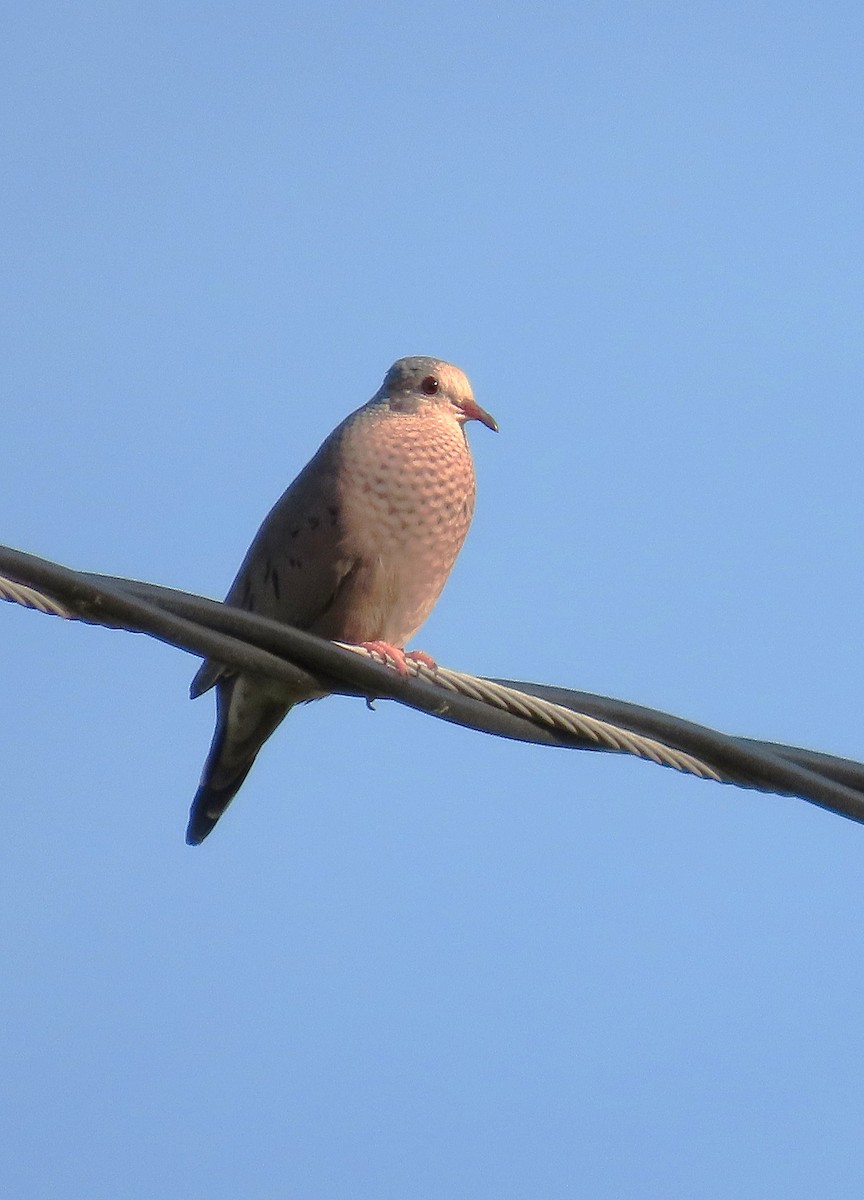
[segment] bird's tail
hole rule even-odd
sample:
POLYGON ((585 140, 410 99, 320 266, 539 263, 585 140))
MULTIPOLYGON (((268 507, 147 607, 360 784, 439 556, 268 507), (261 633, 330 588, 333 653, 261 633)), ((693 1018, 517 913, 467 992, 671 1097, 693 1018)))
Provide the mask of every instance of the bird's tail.
POLYGON ((260 689, 247 687, 244 676, 235 676, 217 683, 217 722, 211 746, 203 769, 199 787, 192 803, 185 839, 189 845, 198 845, 208 836, 241 786, 249 772, 261 747, 290 709, 291 705, 262 694, 260 689))

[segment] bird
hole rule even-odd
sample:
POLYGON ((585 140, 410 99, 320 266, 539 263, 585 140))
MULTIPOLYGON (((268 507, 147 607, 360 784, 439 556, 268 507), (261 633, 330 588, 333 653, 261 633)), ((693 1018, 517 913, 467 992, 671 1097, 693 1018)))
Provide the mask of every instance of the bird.
MULTIPOLYGON (((396 360, 375 395, 338 425, 270 511, 255 536, 224 602, 327 638, 360 645, 385 657, 400 671, 407 672, 405 646, 428 617, 443 588, 468 531, 475 506, 475 473, 464 425, 477 420, 497 433, 497 421, 477 403, 466 375, 455 365, 425 355, 396 360)), ((197 846, 208 836, 245 780, 260 749, 294 705, 327 694, 289 686, 231 669, 207 658, 189 687, 193 699, 216 687, 216 728, 190 812, 186 842, 197 846)), ((420 652, 412 652, 421 661, 433 661, 420 652)))

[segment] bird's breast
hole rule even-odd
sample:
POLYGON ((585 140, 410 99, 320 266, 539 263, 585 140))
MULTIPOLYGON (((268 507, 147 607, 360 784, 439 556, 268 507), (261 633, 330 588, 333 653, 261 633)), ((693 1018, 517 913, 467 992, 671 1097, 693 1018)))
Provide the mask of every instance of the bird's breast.
POLYGON ((360 628, 343 633, 346 640, 372 640, 380 638, 403 646, 429 614, 444 585, 469 528, 473 512, 475 488, 473 464, 463 430, 456 421, 408 415, 358 420, 344 438, 342 482, 343 547, 346 554, 360 563, 354 608, 360 615, 360 628))

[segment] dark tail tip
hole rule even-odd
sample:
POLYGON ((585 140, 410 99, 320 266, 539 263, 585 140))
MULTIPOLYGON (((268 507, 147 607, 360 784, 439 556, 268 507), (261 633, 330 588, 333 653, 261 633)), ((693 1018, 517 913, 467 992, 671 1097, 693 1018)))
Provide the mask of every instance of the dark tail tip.
MULTIPOLYGON (((201 783, 192 802, 186 833, 186 843, 191 846, 199 845, 211 833, 244 781, 254 762, 254 756, 236 770, 229 782, 218 788, 206 782, 201 783)), ((209 773, 205 770, 205 776, 209 773)))
POLYGON ((187 844, 191 846, 200 845, 216 825, 221 814, 213 815, 208 810, 210 806, 202 793, 203 789, 199 789, 193 802, 186 831, 185 839, 187 844))
MULTIPOLYGON (((262 745, 284 717, 290 705, 272 700, 265 694, 264 698, 253 696, 252 713, 244 716, 246 728, 228 737, 230 710, 239 676, 219 683, 217 694, 217 724, 197 792, 192 803, 186 834, 187 845, 199 845, 211 832, 245 780, 262 745)), ((249 693, 243 701, 249 709, 249 693)))
POLYGON ((230 801, 231 795, 223 799, 210 787, 203 786, 198 789, 192 804, 186 832, 186 843, 191 846, 199 845, 213 829, 230 801))
POLYGON ((192 804, 186 832, 186 843, 191 846, 199 845, 212 831, 228 806, 248 773, 248 766, 242 774, 225 787, 217 789, 204 784, 199 787, 192 804))

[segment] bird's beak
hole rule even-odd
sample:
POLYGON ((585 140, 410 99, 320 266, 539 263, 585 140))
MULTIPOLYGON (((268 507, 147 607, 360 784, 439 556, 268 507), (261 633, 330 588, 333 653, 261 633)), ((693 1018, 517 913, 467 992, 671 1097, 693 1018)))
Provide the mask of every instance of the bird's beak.
POLYGON ((468 400, 460 401, 459 406, 465 415, 465 420, 478 420, 493 431, 498 432, 499 428, 495 419, 485 410, 479 406, 473 398, 468 400))

